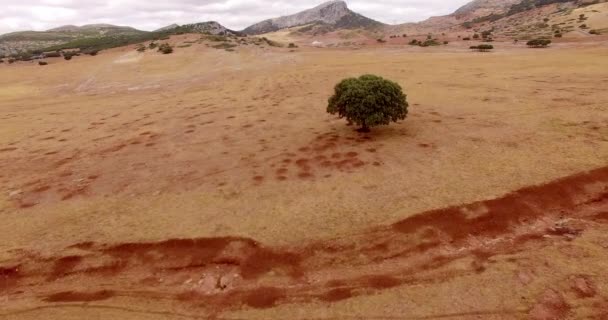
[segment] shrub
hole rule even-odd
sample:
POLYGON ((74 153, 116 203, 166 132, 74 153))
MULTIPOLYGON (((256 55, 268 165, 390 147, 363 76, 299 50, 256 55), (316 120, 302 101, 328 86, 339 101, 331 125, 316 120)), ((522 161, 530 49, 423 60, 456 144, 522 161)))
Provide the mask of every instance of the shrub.
POLYGON ((340 118, 345 118, 350 122, 362 127, 358 131, 365 132, 369 132, 370 127, 382 125, 388 125, 392 122, 405 119, 408 112, 408 103, 400 85, 396 83, 374 75, 364 75, 358 78, 351 78, 345 79, 335 86, 335 93, 328 101, 328 105, 327 112, 331 114, 338 114, 340 118))
POLYGON ((13 58, 9 58, 7 62, 10 64, 13 64, 16 60, 13 58))
POLYGON ((298 46, 293 43, 289 43, 288 48, 298 48, 298 46))
POLYGON ((465 37, 461 39, 465 41, 469 41, 472 39, 469 37, 465 37))
POLYGON ((85 54, 87 54, 91 56, 96 56, 99 52, 99 50, 88 50, 90 51, 86 51, 85 54))
POLYGON ((49 65, 48 64, 48 63, 44 61, 40 61, 37 63, 41 66, 49 65))
POLYGON ((0 64, 3 63, 4 63, 4 62, 3 58, 0 58, 0 64))
POLYGON ((376 40, 378 41, 376 42, 380 43, 384 43, 387 41, 385 40, 380 38, 376 40))
POLYGON ((600 32, 596 30, 590 30, 589 33, 592 34, 596 35, 600 35, 600 32))
POLYGON ((433 39, 430 39, 423 42, 418 44, 422 47, 436 46, 440 45, 440 43, 433 39))
POLYGON ((146 51, 146 47, 142 45, 140 45, 135 49, 139 52, 144 52, 146 51))
POLYGON ((212 46, 212 48, 219 49, 224 49, 226 50, 231 49, 237 47, 237 45, 236 44, 228 43, 222 43, 212 46))
POLYGON ((450 43, 448 41, 444 41, 443 43, 444 45, 448 45, 450 43))
POLYGON ((412 39, 409 43, 409 45, 418 45, 419 43, 420 42, 416 39, 412 39))
POLYGON ((150 43, 148 47, 150 48, 148 49, 154 49, 158 47, 158 44, 154 42, 153 42, 151 43, 150 43))
POLYGON ((405 34, 401 35, 405 38, 407 37, 407 34, 405 34))
POLYGON ((163 43, 158 47, 158 51, 161 52, 163 53, 161 54, 169 54, 173 53, 173 48, 167 43, 163 43))
POLYGON ((470 49, 475 50, 481 52, 488 52, 494 49, 495 48, 491 45, 483 44, 476 46, 471 46, 470 49))
POLYGON ((58 52, 50 52, 43 54, 46 56, 44 57, 50 58, 54 58, 61 57, 61 54, 58 52))
POLYGON ((579 26, 579 28, 584 29, 588 28, 587 27, 587 25, 585 24, 583 24, 579 26))
POLYGON ((547 39, 534 39, 527 42, 527 46, 535 48, 544 48, 548 46, 548 45, 552 43, 552 41, 547 39))
POLYGON ((76 56, 77 54, 78 53, 67 51, 69 52, 63 52, 64 59, 67 60, 71 60, 73 56, 76 56))
POLYGON ((557 33, 553 35, 555 36, 553 37, 558 38, 562 38, 562 34, 561 33, 557 33))
POLYGON ((480 38, 479 33, 478 35, 477 33, 473 35, 473 39, 479 39, 480 38))

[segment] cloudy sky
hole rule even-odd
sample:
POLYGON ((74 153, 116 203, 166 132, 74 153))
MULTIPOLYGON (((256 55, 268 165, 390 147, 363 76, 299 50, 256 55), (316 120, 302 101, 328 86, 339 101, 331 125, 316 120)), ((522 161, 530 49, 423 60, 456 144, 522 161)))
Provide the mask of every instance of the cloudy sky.
MULTIPOLYGON (((181 24, 214 20, 232 29, 239 30, 247 26, 265 19, 295 13, 325 2, 324 0, 176 0, 169 1, 151 0, 0 0, 0 34, 23 30, 44 30, 62 25, 73 24, 77 25, 103 23, 132 26, 144 30, 152 30, 174 23, 181 24)), ((376 0, 372 2, 365 0, 348 0, 349 7, 355 11, 385 23, 398 23, 420 21, 431 16, 448 14, 471 0, 376 0)))

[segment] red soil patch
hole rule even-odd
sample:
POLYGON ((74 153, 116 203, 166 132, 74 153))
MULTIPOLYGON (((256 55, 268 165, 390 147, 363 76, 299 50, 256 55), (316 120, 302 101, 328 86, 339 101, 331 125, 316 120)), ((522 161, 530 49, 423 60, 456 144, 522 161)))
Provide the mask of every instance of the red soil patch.
MULTIPOLYGON (((174 239, 160 242, 107 245, 84 243, 70 247, 87 250, 87 255, 82 257, 59 255, 57 259, 37 260, 36 255, 24 255, 23 270, 34 270, 26 275, 20 275, 19 268, 6 266, 0 269, 0 280, 13 279, 11 290, 17 290, 19 285, 32 286, 39 292, 52 292, 52 287, 40 278, 54 273, 60 275, 78 273, 78 279, 62 278, 62 286, 80 289, 85 282, 91 290, 112 289, 88 293, 68 291, 45 298, 50 302, 91 301, 110 298, 112 293, 138 286, 143 294, 162 295, 175 299, 185 295, 182 287, 167 294, 168 284, 173 279, 177 285, 211 271, 237 275, 238 283, 227 290, 218 290, 206 293, 190 292, 182 303, 191 303, 218 312, 242 307, 265 308, 291 302, 338 301, 384 289, 428 281, 440 282, 458 275, 482 272, 495 255, 515 253, 532 245, 540 247, 552 241, 547 235, 553 231, 529 227, 538 221, 557 221, 569 216, 590 223, 608 202, 600 187, 608 188, 608 167, 553 181, 544 185, 525 188, 495 199, 425 212, 389 226, 372 228, 354 235, 283 247, 266 247, 251 239, 236 237, 174 239), (479 247, 471 238, 493 239, 491 248, 479 247), (319 274, 332 276, 340 280, 313 281, 319 274), (475 261, 468 264, 460 263, 453 267, 453 261, 475 261), (161 284, 146 279, 168 279, 161 284), (260 283, 273 284, 260 287, 260 283), (348 267, 349 273, 341 272, 348 267), (76 267, 93 266, 86 269, 76 267)), ((529 311, 533 319, 559 319, 568 315, 569 308, 559 291, 548 290, 529 311)), ((591 279, 582 276, 572 279, 571 289, 581 297, 592 297, 596 290, 591 279)))
POLYGON ((324 294, 319 296, 319 299, 326 302, 336 302, 348 299, 352 297, 353 297, 352 289, 350 288, 337 288, 331 290, 324 294))
POLYGON ((263 287, 256 289, 249 293, 244 297, 244 303, 249 306, 255 308, 259 309, 263 309, 270 308, 276 305, 279 300, 285 298, 286 294, 282 289, 270 287, 263 287))
POLYGON ((53 270, 49 276, 49 280, 53 280, 61 278, 66 276, 73 271, 75 267, 81 263, 83 259, 81 256, 68 256, 59 259, 55 261, 53 270))
POLYGON ((99 301, 106 300, 116 295, 113 291, 103 290, 102 291, 90 292, 79 292, 69 291, 61 292, 54 294, 50 295, 43 299, 46 302, 86 302, 99 301))
POLYGON ((17 284, 18 281, 21 277, 20 271, 20 266, 13 266, 11 267, 0 267, 0 291, 7 289, 17 284))

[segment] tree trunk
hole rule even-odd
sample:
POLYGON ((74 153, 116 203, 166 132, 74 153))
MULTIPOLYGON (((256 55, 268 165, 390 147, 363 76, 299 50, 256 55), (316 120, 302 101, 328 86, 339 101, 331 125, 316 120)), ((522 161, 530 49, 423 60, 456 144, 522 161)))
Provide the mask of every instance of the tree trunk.
POLYGON ((362 126, 358 131, 362 133, 366 133, 370 132, 370 130, 365 121, 366 120, 363 120, 362 125, 362 126))

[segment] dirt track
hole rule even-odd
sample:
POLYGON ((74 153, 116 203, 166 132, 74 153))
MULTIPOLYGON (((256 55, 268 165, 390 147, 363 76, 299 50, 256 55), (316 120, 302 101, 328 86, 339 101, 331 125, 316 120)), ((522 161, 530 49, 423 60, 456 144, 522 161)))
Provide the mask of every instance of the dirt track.
POLYGON ((0 283, 2 319, 57 318, 177 318, 260 319, 274 318, 315 319, 428 319, 604 318, 608 306, 605 280, 608 164, 608 95, 598 87, 608 82, 603 48, 531 50, 516 49, 484 55, 459 50, 422 52, 418 49, 322 50, 241 49, 234 54, 194 45, 169 57, 151 54, 133 57, 132 49, 115 50, 69 62, 54 61, 45 69, 28 65, 0 66, 0 109, 3 125, 0 129, 0 215, 0 283), (412 111, 407 121, 363 135, 323 112, 333 84, 343 77, 368 72, 377 73, 402 83, 409 96, 412 111))

